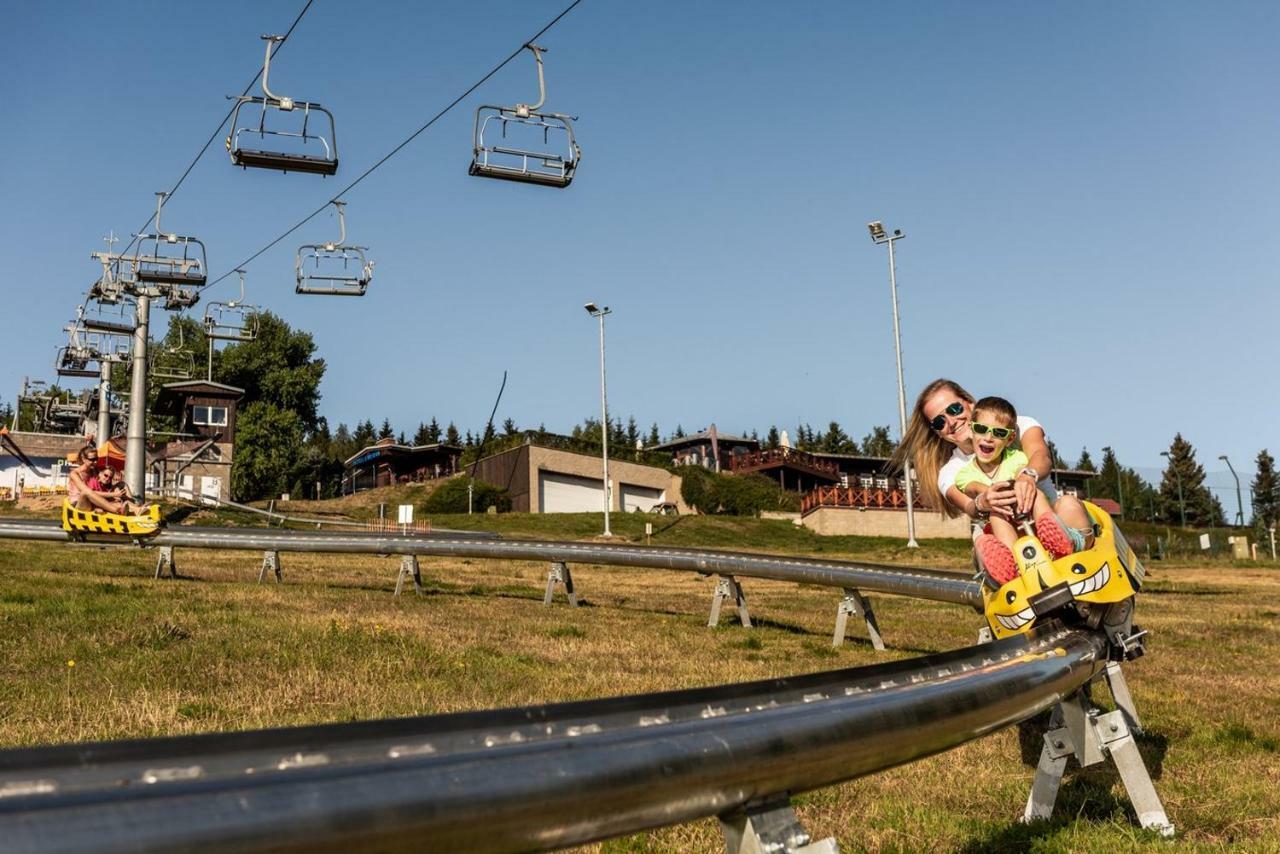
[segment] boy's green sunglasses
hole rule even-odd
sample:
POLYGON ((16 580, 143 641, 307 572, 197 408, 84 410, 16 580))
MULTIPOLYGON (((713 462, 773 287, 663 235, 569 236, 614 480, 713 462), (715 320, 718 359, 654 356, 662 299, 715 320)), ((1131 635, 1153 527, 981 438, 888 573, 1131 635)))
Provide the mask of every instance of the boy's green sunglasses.
POLYGON ((1009 437, 1015 432, 1015 428, 992 426, 973 421, 970 425, 971 431, 977 435, 985 435, 988 433, 992 434, 995 438, 1003 440, 1009 437))

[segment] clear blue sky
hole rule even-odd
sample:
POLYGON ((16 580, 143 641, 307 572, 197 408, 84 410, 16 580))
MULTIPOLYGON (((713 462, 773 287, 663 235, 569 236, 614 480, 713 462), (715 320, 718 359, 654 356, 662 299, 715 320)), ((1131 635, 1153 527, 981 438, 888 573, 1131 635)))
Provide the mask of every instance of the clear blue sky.
MULTIPOLYGON (((549 108, 577 115, 584 160, 572 188, 560 191, 467 177, 474 106, 531 99, 533 63, 524 55, 347 196, 349 237, 368 246, 378 268, 369 295, 360 301, 295 296, 291 276, 296 245, 327 239, 337 223, 325 213, 249 267, 249 297, 313 334, 328 365, 321 408, 332 424, 387 417, 407 433, 433 416, 468 429, 483 425, 504 368, 511 376, 498 418, 561 431, 598 412, 597 330, 580 306, 589 299, 609 305, 609 387, 612 413, 691 431, 714 421, 726 432, 838 420, 855 438, 897 417, 886 259, 865 233, 869 219, 900 228, 899 275, 908 396, 936 375, 951 375, 978 393, 999 393, 1041 420, 1068 458, 1111 444, 1124 464, 1156 472, 1176 430, 1188 438, 1210 472, 1226 452, 1249 480, 1259 448, 1280 451, 1275 388, 1278 248, 1280 5, 1140 2, 1067 4, 634 3, 588 0, 546 36, 549 108)), ((0 142, 6 357, 0 365, 0 399, 11 400, 24 375, 51 378, 54 347, 96 270, 88 257, 109 229, 129 234, 146 221, 156 191, 172 184, 261 61, 260 33, 285 31, 302 1, 217 3, 19 4, 9 9, 0 142)), ((317 0, 272 68, 273 90, 330 107, 337 116, 342 167, 336 178, 235 170, 218 142, 166 209, 165 228, 201 236, 218 276, 315 208, 460 93, 565 5, 560 1, 341 4, 317 0)))

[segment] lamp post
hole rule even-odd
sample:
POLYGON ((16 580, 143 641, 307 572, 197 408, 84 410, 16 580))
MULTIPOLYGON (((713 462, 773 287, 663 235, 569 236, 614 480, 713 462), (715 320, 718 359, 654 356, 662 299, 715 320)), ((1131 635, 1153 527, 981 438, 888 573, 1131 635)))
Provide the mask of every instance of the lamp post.
POLYGON ((1236 524, 1239 528, 1244 526, 1242 495, 1239 477, 1235 471, 1230 461, 1226 455, 1220 455, 1218 458, 1226 463, 1235 481, 1238 501, 1238 511, 1236 524))
MULTIPOLYGON (((881 222, 875 221, 867 224, 872 240, 876 245, 887 244, 893 315, 893 325, 898 387, 898 404, 900 420, 900 440, 904 440, 907 427, 904 383, 900 337, 899 311, 896 284, 896 271, 894 243, 905 236, 901 229, 895 229, 891 235, 887 234, 881 222)), ((915 536, 914 501, 912 478, 912 469, 910 461, 904 461, 904 477, 907 517, 908 539, 907 547, 912 548, 919 547, 915 536)))
POLYGON ((1186 528, 1185 503, 1182 485, 1180 475, 1176 468, 1173 467, 1170 452, 1167 451, 1159 453, 1170 461, 1170 469, 1174 475, 1178 490, 1180 512, 1181 526, 1186 528))
POLYGON ((611 313, 610 307, 599 308, 594 302, 587 302, 584 307, 591 316, 599 319, 600 341, 601 401, 602 412, 601 431, 602 444, 604 525, 602 537, 611 537, 610 522, 611 494, 608 465, 608 433, 609 429, 607 399, 605 349, 605 316, 611 313))
POLYGON ((1120 507, 1120 519, 1124 520, 1124 503, 1121 471, 1118 463, 1115 459, 1114 450, 1109 446, 1104 446, 1102 450, 1111 456, 1116 467, 1116 480, 1118 499, 1118 503, 1120 507))

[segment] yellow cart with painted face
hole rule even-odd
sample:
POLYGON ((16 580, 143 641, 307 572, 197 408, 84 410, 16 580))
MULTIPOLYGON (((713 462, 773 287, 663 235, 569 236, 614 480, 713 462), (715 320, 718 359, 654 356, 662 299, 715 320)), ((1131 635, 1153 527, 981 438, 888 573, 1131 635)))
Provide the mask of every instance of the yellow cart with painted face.
POLYGON ((153 505, 147 513, 139 515, 124 515, 107 513, 95 510, 82 510, 74 507, 65 499, 62 506, 62 527, 67 531, 74 534, 114 534, 135 537, 143 537, 152 535, 158 531, 162 525, 159 505, 153 505))

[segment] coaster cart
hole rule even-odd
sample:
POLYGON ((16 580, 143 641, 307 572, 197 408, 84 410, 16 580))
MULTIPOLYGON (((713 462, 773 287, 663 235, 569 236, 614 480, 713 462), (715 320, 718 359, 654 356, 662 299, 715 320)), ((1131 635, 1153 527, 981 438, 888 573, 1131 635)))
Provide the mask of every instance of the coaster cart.
POLYGON ((1020 634, 1053 617, 1066 623, 1104 629, 1116 654, 1129 658, 1141 655, 1144 632, 1133 625, 1134 599, 1145 578, 1145 569, 1109 514, 1087 501, 1084 505, 1092 521, 1095 540, 1092 548, 1052 560, 1026 521, 1022 523, 1023 534, 1012 547, 1019 575, 1001 586, 991 581, 975 551, 975 567, 983 581, 984 610, 991 633, 998 639, 1020 634))
POLYGON ((273 47, 285 39, 282 35, 263 35, 262 39, 267 42, 262 77, 263 96, 229 96, 237 101, 231 116, 231 130, 225 141, 233 164, 237 166, 310 173, 327 176, 336 174, 338 165, 334 116, 319 104, 274 95, 268 88, 269 68, 273 47), (268 126, 268 115, 273 118, 272 125, 282 113, 301 114, 301 126, 297 129, 284 129, 268 126), (242 110, 247 104, 259 107, 256 124, 242 124, 242 110), (266 148, 268 137, 281 148, 290 147, 296 150, 270 150, 266 148), (312 129, 313 115, 320 126, 319 132, 312 129), (256 136, 258 148, 245 144, 256 136))
POLYGON ((162 525, 159 505, 152 505, 147 513, 138 515, 113 514, 93 509, 83 510, 74 508, 68 500, 64 500, 62 507, 62 528, 71 534, 80 536, 91 533, 124 535, 136 538, 151 536, 158 532, 162 525))
POLYGON ((541 111, 546 95, 542 54, 546 49, 529 43, 526 48, 532 52, 536 62, 540 96, 538 102, 531 105, 521 104, 511 107, 484 105, 477 109, 473 140, 473 159, 469 168, 470 175, 562 188, 569 186, 580 160, 581 150, 576 141, 572 125, 576 117, 541 111))
POLYGON ((333 201, 339 221, 340 233, 338 241, 320 244, 307 244, 300 246, 297 252, 295 267, 296 277, 296 294, 340 296, 364 296, 372 277, 375 262, 368 260, 365 253, 366 247, 346 244, 345 218, 344 214, 345 202, 333 201))
POLYGON ((236 269, 240 282, 240 299, 223 302, 211 302, 207 303, 203 321, 204 330, 212 348, 212 341, 219 340, 237 342, 249 342, 257 339, 259 327, 259 307, 245 302, 245 270, 236 269))

